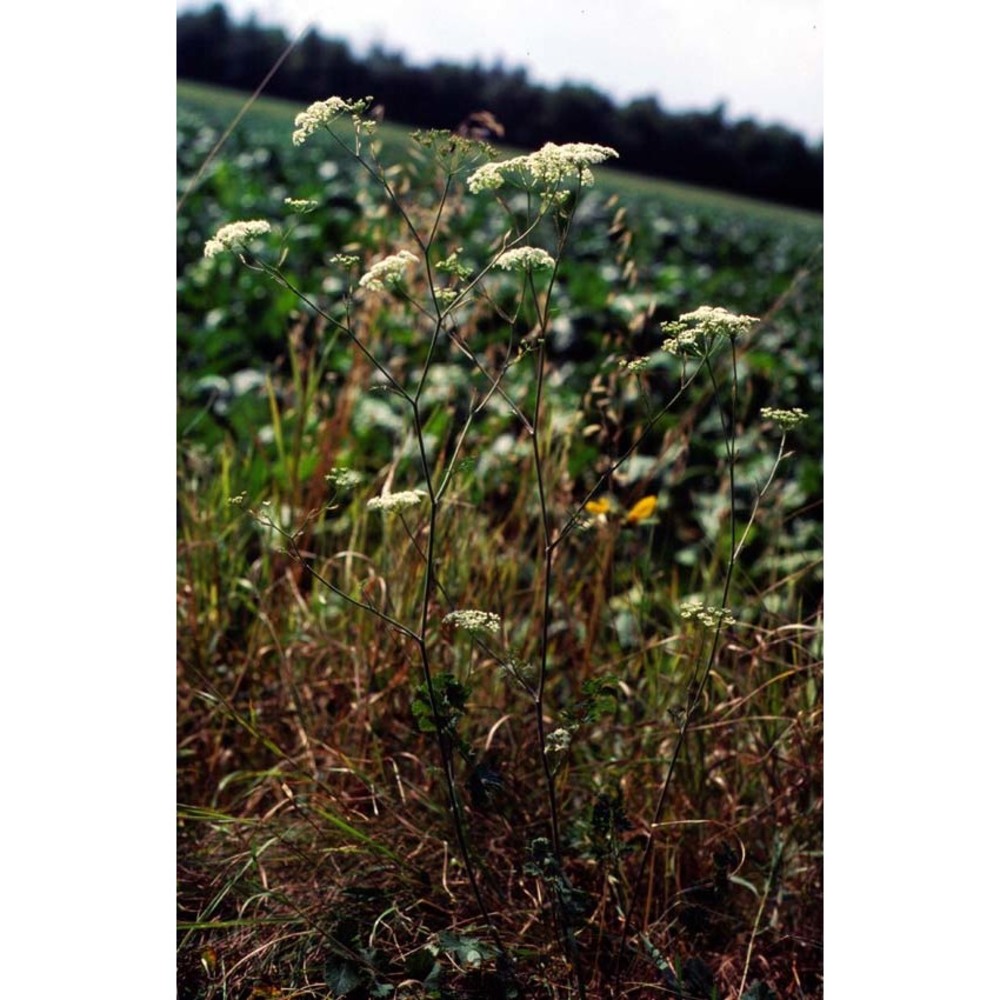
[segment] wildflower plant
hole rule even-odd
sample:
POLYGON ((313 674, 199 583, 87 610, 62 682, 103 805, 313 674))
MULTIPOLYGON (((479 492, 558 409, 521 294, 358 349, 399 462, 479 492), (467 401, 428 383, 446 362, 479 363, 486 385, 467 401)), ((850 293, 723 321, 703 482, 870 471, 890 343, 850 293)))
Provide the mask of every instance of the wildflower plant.
MULTIPOLYGON (((433 172, 431 181, 382 163, 373 99, 330 98, 313 103, 293 120, 292 145, 327 143, 351 161, 362 179, 371 229, 386 240, 329 247, 325 258, 341 275, 339 297, 301 285, 295 275, 295 244, 266 220, 229 223, 205 243, 206 258, 231 250, 249 267, 270 277, 333 336, 349 342, 367 375, 369 401, 378 392, 390 447, 380 492, 365 499, 350 454, 324 478, 338 500, 353 493, 358 502, 339 511, 348 520, 367 510, 374 530, 405 532, 405 545, 393 553, 395 567, 374 567, 362 578, 364 532, 352 525, 350 547, 324 564, 304 542, 308 510, 294 523, 239 495, 231 502, 283 540, 291 560, 345 613, 370 616, 415 663, 412 710, 417 730, 433 739, 454 844, 488 944, 475 953, 492 957, 500 976, 516 981, 514 943, 498 926, 496 887, 469 819, 467 793, 481 802, 487 784, 493 796, 503 782, 481 756, 494 736, 470 731, 474 695, 471 661, 492 661, 525 709, 500 719, 531 734, 534 787, 541 789, 542 807, 528 819, 534 830, 523 872, 537 875, 579 998, 595 974, 618 990, 655 841, 649 833, 641 850, 601 847, 601 862, 625 867, 606 871, 605 896, 615 913, 617 949, 601 973, 589 970, 578 940, 585 931, 585 895, 574 885, 583 857, 562 797, 577 747, 613 713, 628 684, 613 677, 575 687, 570 663, 555 654, 557 634, 590 635, 600 624, 597 607, 574 622, 566 582, 572 559, 582 559, 576 528, 592 522, 615 527, 591 532, 603 571, 612 564, 619 541, 650 545, 659 522, 671 508, 667 494, 631 492, 630 505, 614 500, 613 489, 629 463, 696 385, 706 391, 726 445, 723 476, 730 536, 710 605, 697 600, 679 604, 679 618, 700 624, 705 632, 692 641, 680 727, 664 763, 656 806, 647 818, 649 831, 660 825, 690 725, 706 692, 724 631, 741 627, 730 609, 736 566, 773 473, 748 511, 737 502, 738 346, 754 336, 759 319, 706 305, 663 324, 662 354, 612 360, 611 369, 642 380, 669 370, 669 392, 647 410, 623 446, 586 469, 588 487, 577 490, 557 464, 561 446, 546 402, 559 373, 551 352, 563 262, 571 252, 574 216, 598 166, 618 158, 613 148, 589 143, 547 144, 533 153, 498 161, 489 145, 440 132, 416 133, 415 142, 433 172), (532 571, 504 575, 504 566, 455 566, 447 540, 459 537, 462 511, 490 516, 488 491, 472 500, 470 444, 485 423, 503 428, 522 460, 523 530, 531 537, 532 571), (449 229, 449 220, 473 206, 495 237, 488 251, 464 248, 449 229), (477 574, 492 587, 478 608, 458 607, 458 579, 477 574), (526 586, 532 593, 531 609, 518 621, 504 607, 526 586), (411 589, 397 582, 404 560, 419 568, 411 589), (454 369, 460 374, 441 392, 439 379, 454 369), (674 356, 696 362, 679 373, 674 356), (465 785, 458 775, 463 764, 472 774, 465 785), (395 475, 410 488, 391 491, 395 475)), ((800 410, 763 410, 761 416, 777 424, 784 434, 806 417, 800 410)), ((622 791, 600 794, 605 813, 614 801, 617 831, 628 828, 622 791)), ((323 215, 321 199, 285 199, 292 214, 323 215)), ((688 640, 684 628, 660 641, 688 640)), ((651 558, 633 565, 654 572, 651 558)), ((655 619, 669 629, 672 613, 655 619)))

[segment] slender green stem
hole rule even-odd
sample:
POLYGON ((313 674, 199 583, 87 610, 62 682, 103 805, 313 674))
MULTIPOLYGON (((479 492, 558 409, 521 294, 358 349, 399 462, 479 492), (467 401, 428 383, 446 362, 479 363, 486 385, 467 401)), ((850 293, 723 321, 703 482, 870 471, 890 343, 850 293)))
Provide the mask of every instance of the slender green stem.
POLYGON ((419 643, 421 636, 396 619, 368 603, 363 603, 352 597, 332 582, 316 571, 299 548, 294 535, 277 524, 269 517, 258 512, 253 515, 259 522, 278 532, 288 542, 288 552, 305 571, 320 584, 354 607, 370 613, 407 637, 419 643))
POLYGON ((760 924, 783 853, 784 845, 780 835, 776 835, 772 853, 771 864, 755 918, 747 948, 747 952, 737 995, 742 998, 748 975, 754 944, 759 930, 760 924))
MULTIPOLYGON (((509 956, 483 897, 469 845, 454 773, 454 760, 451 743, 435 693, 427 643, 428 618, 432 590, 435 584, 434 561, 436 534, 436 517, 439 503, 433 494, 427 465, 428 488, 431 493, 431 511, 428 533, 420 630, 418 642, 422 672, 431 707, 455 832, 464 866, 480 912, 501 955, 509 962, 509 956)), ((418 425, 417 434, 423 451, 422 433, 418 425)))
POLYGON ((545 752, 544 706, 543 698, 547 674, 549 637, 551 618, 551 595, 553 551, 550 541, 550 526, 544 475, 544 462, 539 439, 546 358, 546 329, 548 317, 548 297, 543 311, 539 311, 539 303, 530 271, 526 282, 532 292, 540 327, 537 353, 535 395, 532 413, 532 451, 537 493, 540 507, 541 541, 544 563, 542 594, 543 600, 540 645, 540 664, 533 696, 536 732, 544 774, 549 806, 549 818, 553 852, 557 859, 561 857, 561 841, 554 773, 545 752))
POLYGON ((644 428, 633 443, 598 479, 593 487, 589 490, 551 542, 554 549, 572 529, 585 509, 586 505, 604 486, 612 478, 614 474, 634 453, 659 420, 667 413, 684 393, 705 364, 704 359, 692 375, 684 379, 677 391, 647 422, 644 428))
POLYGON ((377 371, 384 377, 391 386, 405 398, 409 400, 410 396, 405 389, 366 347, 351 327, 338 320, 290 281, 281 270, 272 265, 257 261, 258 268, 269 274, 280 284, 291 292, 311 310, 349 336, 352 342, 377 371))
MULTIPOLYGON (((711 647, 693 695, 689 697, 684 715, 660 789, 634 886, 632 901, 626 913, 616 963, 615 979, 616 987, 620 979, 622 962, 632 918, 639 898, 639 888, 651 857, 655 829, 660 823, 681 751, 685 743, 695 709, 701 700, 714 664, 721 640, 722 620, 721 614, 713 632, 711 647)), ((719 412, 726 448, 730 504, 730 553, 722 592, 721 607, 726 607, 736 561, 735 521, 736 517, 735 473, 736 450, 735 442, 738 390, 735 343, 731 339, 732 382, 731 403, 728 428, 717 377, 711 363, 707 366, 719 412)))
MULTIPOLYGON (((551 621, 552 581, 555 546, 547 500, 542 449, 540 441, 547 355, 547 340, 552 292, 558 271, 558 267, 566 248, 572 214, 557 239, 556 263, 550 276, 543 301, 539 298, 532 271, 528 270, 526 283, 531 292, 535 314, 538 318, 538 340, 531 436, 534 469, 540 512, 540 528, 544 565, 542 592, 542 614, 538 678, 533 694, 534 715, 539 754, 545 778, 553 856, 561 865, 562 849, 558 802, 552 766, 545 752, 544 696, 548 667, 548 655, 551 621)), ((566 949, 574 970, 579 999, 585 1000, 586 995, 584 977, 569 915, 563 900, 557 896, 556 903, 566 942, 566 949)))
POLYGON ((759 490, 755 499, 746 525, 740 540, 736 548, 736 558, 740 555, 746 542, 760 504, 763 498, 773 483, 779 464, 785 457, 784 448, 787 434, 783 430, 779 445, 778 453, 769 475, 763 487, 759 490))

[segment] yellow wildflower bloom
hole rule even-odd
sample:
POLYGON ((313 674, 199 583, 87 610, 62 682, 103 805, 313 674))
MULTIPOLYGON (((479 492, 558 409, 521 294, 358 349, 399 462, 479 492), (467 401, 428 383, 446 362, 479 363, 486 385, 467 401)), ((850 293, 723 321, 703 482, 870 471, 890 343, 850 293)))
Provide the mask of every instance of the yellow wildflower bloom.
POLYGON ((646 496, 641 499, 631 508, 626 516, 626 521, 630 523, 635 523, 647 518, 654 512, 658 499, 654 496, 646 496))
POLYGON ((585 505, 585 509, 589 514, 596 515, 607 514, 610 510, 610 502, 605 498, 588 501, 585 505))

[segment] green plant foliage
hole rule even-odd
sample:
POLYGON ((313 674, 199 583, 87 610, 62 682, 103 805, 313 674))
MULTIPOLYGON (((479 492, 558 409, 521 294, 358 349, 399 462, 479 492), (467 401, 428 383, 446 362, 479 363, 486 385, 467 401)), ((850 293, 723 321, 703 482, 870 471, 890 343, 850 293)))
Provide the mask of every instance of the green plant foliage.
POLYGON ((346 997, 358 988, 366 985, 370 982, 367 971, 338 956, 330 956, 326 961, 324 977, 327 986, 335 997, 346 997))
POLYGON ((467 700, 471 692, 469 687, 460 683, 452 673, 435 675, 431 689, 426 683, 419 685, 411 705, 411 709, 420 731, 431 733, 440 733, 446 736, 456 745, 466 746, 459 736, 457 730, 457 723, 465 713, 467 700))
POLYGON ((613 797, 605 793, 599 794, 592 808, 590 830, 591 841, 595 856, 600 859, 611 859, 615 861, 634 850, 634 845, 622 841, 622 834, 634 828, 625 811, 622 791, 619 787, 613 797))
POLYGON ((468 779, 467 784, 472 804, 478 809, 487 810, 496 808, 503 803, 505 787, 501 771, 490 761, 484 760, 476 762, 468 779))
POLYGON ((578 724, 595 722, 604 716, 613 714, 616 710, 619 691, 617 678, 612 675, 591 677, 582 683, 581 687, 583 698, 563 714, 567 721, 578 724))
POLYGON ((739 1000, 778 1000, 776 995, 765 983, 755 980, 741 996, 739 1000))
POLYGON ((495 948, 475 937, 454 934, 446 931, 439 935, 438 942, 443 951, 453 956, 461 966, 471 968, 479 968, 485 961, 496 958, 498 954, 495 948))

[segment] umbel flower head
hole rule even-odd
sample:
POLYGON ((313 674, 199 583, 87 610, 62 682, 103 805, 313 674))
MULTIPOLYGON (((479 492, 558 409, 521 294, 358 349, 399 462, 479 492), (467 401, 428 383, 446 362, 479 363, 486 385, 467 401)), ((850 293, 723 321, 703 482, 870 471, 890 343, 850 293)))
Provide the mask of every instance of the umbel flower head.
POLYGON ((480 632, 487 632, 495 634, 500 631, 501 624, 500 617, 495 613, 476 610, 456 610, 445 616, 443 620, 444 625, 473 633, 480 632))
POLYGON ((664 333, 672 333, 676 335, 663 342, 662 350, 674 354, 703 354, 710 350, 717 339, 723 336, 731 340, 745 334, 759 321, 757 317, 734 314, 721 307, 701 306, 693 312, 682 315, 678 321, 662 323, 661 328, 664 333))
POLYGON ((471 193, 478 193, 485 190, 496 190, 507 182, 550 189, 557 187, 566 178, 578 179, 582 186, 593 185, 594 179, 590 166, 619 156, 617 152, 609 147, 587 143, 554 144, 548 142, 539 151, 500 162, 484 164, 471 174, 467 183, 471 193))
POLYGON ((388 493, 368 500, 366 505, 369 510, 380 510, 387 513, 396 512, 420 504, 427 494, 422 490, 408 490, 395 493, 388 493))
POLYGON ((314 102, 306 110, 297 115, 294 122, 295 128, 292 138, 293 145, 302 145, 310 135, 342 115, 349 114, 358 122, 372 101, 370 97, 350 102, 339 97, 333 96, 324 101, 314 102))
POLYGON ((283 202, 294 212, 301 214, 306 214, 313 211, 320 203, 314 199, 301 199, 286 197, 283 202))
POLYGON ((715 628, 720 625, 729 626, 734 625, 736 620, 730 609, 722 607, 718 608, 710 605, 706 606, 701 600, 692 600, 681 604, 679 609, 681 617, 685 619, 694 618, 706 628, 715 628))
POLYGON ((526 271, 537 270, 552 270, 555 266, 555 261, 547 251, 537 248, 524 246, 512 249, 501 254, 495 262, 495 266, 507 271, 514 270, 526 271))
POLYGON ((380 291, 385 290, 387 284, 394 284, 401 280, 408 266, 418 262, 418 258, 412 253, 405 249, 374 264, 359 280, 360 287, 370 291, 380 291))
POLYGON ((204 250, 204 256, 210 258, 226 250, 245 245, 254 237, 262 235, 270 231, 270 224, 263 220, 237 221, 223 226, 216 233, 214 237, 206 242, 204 250))
POLYGON ((353 488, 361 483, 363 478, 357 471, 346 467, 335 467, 323 478, 335 488, 347 490, 353 488))
POLYGON ((765 419, 770 419, 779 425, 783 430, 787 430, 798 425, 808 418, 808 414, 800 408, 786 409, 782 409, 767 407, 761 408, 761 416, 765 419))
POLYGON ((631 374, 639 374, 645 371, 649 366, 652 359, 650 356, 643 356, 632 359, 620 359, 618 362, 618 367, 631 374))
POLYGON ((555 755, 563 753, 569 748, 572 738, 572 733, 569 729, 563 728, 558 728, 545 736, 545 753, 551 755, 555 755))

